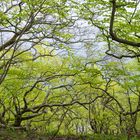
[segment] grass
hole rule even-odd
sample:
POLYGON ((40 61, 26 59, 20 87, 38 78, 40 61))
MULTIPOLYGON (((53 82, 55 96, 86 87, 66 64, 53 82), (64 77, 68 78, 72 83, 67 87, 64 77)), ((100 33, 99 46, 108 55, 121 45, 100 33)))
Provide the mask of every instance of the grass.
MULTIPOLYGON (((22 131, 19 131, 15 130, 17 131, 10 129, 1 129, 0 132, 0 140, 49 140, 50 136, 51 137, 53 136, 48 134, 44 135, 43 135, 35 133, 31 133, 22 131)), ((69 137, 73 138, 73 140, 76 140, 74 139, 78 140, 127 140, 127 136, 120 135, 120 136, 109 135, 97 134, 91 134, 87 135, 81 135, 77 136, 71 135, 60 135, 56 137, 59 137, 64 138, 68 137, 71 138, 69 137), (76 139, 77 138, 79 139, 76 139)), ((132 138, 130 139, 132 140, 140 140, 140 138, 134 137, 132 138)))
POLYGON ((0 130, 0 140, 26 140, 26 134, 24 132, 16 131, 16 132, 13 130, 8 129, 4 130, 2 130, 4 129, 0 130))

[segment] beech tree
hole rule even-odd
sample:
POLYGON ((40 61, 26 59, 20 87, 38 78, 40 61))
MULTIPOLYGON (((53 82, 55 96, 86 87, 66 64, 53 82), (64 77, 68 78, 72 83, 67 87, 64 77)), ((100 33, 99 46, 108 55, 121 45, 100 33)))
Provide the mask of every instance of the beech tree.
POLYGON ((104 0, 100 1, 92 0, 87 0, 86 2, 81 4, 81 8, 80 12, 79 12, 84 19, 89 21, 89 25, 90 24, 96 27, 100 30, 101 34, 101 36, 99 36, 101 42, 101 39, 107 45, 108 49, 106 50, 106 54, 107 54, 114 57, 119 59, 124 58, 139 58, 140 56, 139 49, 140 45, 139 22, 139 11, 140 13, 139 7, 140 5, 138 0, 134 1, 129 0, 124 1, 120 0, 112 0, 108 1, 104 0))
POLYGON ((49 133, 53 132, 54 138, 59 131, 62 134, 74 134, 79 135, 94 134, 125 135, 131 132, 138 134, 140 121, 139 119, 140 105, 140 75, 139 71, 140 43, 139 12, 140 14, 139 1, 103 0, 88 0, 84 1, 64 0, 6 0, 4 1, 0 0, 0 90, 0 126, 5 128, 9 127, 19 128, 25 127, 28 129, 36 127, 38 131, 49 133))
POLYGON ((49 1, 43 0, 39 1, 29 0, 31 1, 26 0, 20 1, 21 0, 15 1, 8 0, 6 1, 0 1, 1 6, 0 17, 0 30, 1 34, 0 45, 0 56, 1 62, 0 66, 3 71, 1 71, 0 83, 2 83, 5 78, 7 73, 10 68, 10 66, 16 64, 14 63, 18 63, 17 56, 18 56, 27 52, 31 52, 33 56, 32 60, 35 60, 40 57, 48 56, 52 56, 52 52, 60 48, 62 49, 66 49, 64 44, 69 43, 70 43, 70 39, 72 36, 72 34, 65 31, 67 29, 74 24, 75 20, 71 15, 70 13, 70 9, 69 5, 67 5, 66 1, 49 1), (44 47, 44 52, 38 52, 35 47, 37 45, 43 45, 44 47), (49 54, 45 54, 45 48, 47 48, 49 54))

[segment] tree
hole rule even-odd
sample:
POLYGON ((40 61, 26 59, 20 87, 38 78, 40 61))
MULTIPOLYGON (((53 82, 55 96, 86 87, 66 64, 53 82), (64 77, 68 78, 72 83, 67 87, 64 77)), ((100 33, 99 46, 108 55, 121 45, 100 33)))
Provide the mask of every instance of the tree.
POLYGON ((102 35, 100 37, 104 43, 108 46, 108 49, 106 50, 106 54, 120 59, 123 58, 139 58, 140 56, 139 49, 140 45, 139 26, 139 1, 130 1, 112 0, 108 1, 104 0, 100 1, 88 0, 86 2, 81 5, 80 15, 86 20, 88 20, 90 24, 98 28, 100 31, 102 35))
POLYGON ((140 45, 139 24, 139 2, 135 2, 116 0, 106 1, 88 0, 79 2, 63 0, 21 0, 13 1, 9 0, 1 1, 0 22, 0 34, 1 32, 0 44, 0 125, 6 127, 20 127, 25 126, 29 129, 35 127, 42 129, 47 129, 47 132, 53 132, 54 136, 59 132, 63 134, 70 133, 78 135, 80 134, 84 135, 88 133, 95 134, 127 134, 128 131, 137 133, 139 121, 140 103, 139 61, 135 59, 121 59, 124 58, 136 58, 139 60, 140 55, 139 50, 140 45), (100 31, 94 34, 91 39, 93 31, 100 31), (90 30, 91 33, 85 32, 90 30), (84 26, 80 26, 84 22, 84 26))
POLYGON ((16 57, 22 54, 26 54, 26 52, 31 52, 33 58, 31 59, 35 60, 40 57, 44 57, 45 55, 50 56, 52 55, 53 51, 59 49, 59 48, 64 49, 65 49, 65 45, 63 44, 70 43, 70 39, 73 35, 65 31, 67 29, 74 24, 75 20, 70 15, 69 10, 70 12, 70 8, 66 3, 66 1, 61 1, 43 0, 39 1, 33 0, 28 1, 28 0, 19 1, 15 1, 7 0, 6 2, 4 1, 0 1, 1 5, 0 18, 1 16, 0 29, 1 34, 0 47, 0 56, 1 62, 0 66, 3 71, 0 78, 0 83, 2 83, 5 78, 7 73, 10 68, 10 66, 18 62, 16 57), (38 45, 42 45, 44 47, 44 51, 40 52, 37 52, 37 49, 34 47, 38 45), (50 51, 46 55, 45 52, 45 48, 50 51), (6 56, 8 55, 9 57, 6 56))

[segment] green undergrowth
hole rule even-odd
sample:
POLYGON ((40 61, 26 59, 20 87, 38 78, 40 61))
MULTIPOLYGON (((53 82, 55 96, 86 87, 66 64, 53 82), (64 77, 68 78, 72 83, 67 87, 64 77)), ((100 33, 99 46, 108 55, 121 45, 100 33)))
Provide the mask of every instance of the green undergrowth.
MULTIPOLYGON (((16 130, 10 129, 0 129, 0 140, 52 140, 52 138, 55 140, 55 138, 62 138, 66 138, 68 139, 64 139, 67 140, 69 139, 67 138, 71 138, 71 140, 127 140, 127 136, 120 135, 120 136, 98 134, 94 134, 82 135, 71 135, 73 134, 65 135, 57 134, 56 137, 54 138, 53 133, 47 134, 49 133, 44 134, 40 134, 36 132, 28 132, 16 130)), ((136 137, 133 137, 129 140, 140 140, 140 138, 136 137)))
POLYGON ((4 129, 0 130, 0 140, 26 140, 27 136, 27 134, 25 132, 17 131, 10 129, 2 130, 4 129))

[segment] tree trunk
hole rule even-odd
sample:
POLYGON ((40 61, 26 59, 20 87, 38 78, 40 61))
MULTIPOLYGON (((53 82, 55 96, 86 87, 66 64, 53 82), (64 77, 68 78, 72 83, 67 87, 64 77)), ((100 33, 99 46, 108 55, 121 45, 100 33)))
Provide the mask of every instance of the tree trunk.
POLYGON ((21 116, 19 117, 20 116, 16 117, 15 116, 15 121, 13 125, 15 127, 20 127, 21 126, 21 122, 22 122, 21 116))

